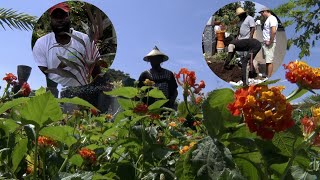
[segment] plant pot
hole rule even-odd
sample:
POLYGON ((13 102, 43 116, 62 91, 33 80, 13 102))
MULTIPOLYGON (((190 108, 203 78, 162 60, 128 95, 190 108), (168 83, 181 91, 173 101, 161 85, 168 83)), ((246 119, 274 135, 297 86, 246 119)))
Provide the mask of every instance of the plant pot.
POLYGON ((217 43, 217 44, 216 48, 219 49, 223 49, 225 46, 223 41, 218 40, 217 43))
POLYGON ((21 85, 25 82, 27 82, 30 76, 32 68, 28 66, 24 65, 18 65, 17 68, 17 73, 19 84, 21 85))
POLYGON ((216 31, 217 40, 219 41, 223 41, 225 37, 225 32, 223 31, 218 31, 217 33, 216 31))

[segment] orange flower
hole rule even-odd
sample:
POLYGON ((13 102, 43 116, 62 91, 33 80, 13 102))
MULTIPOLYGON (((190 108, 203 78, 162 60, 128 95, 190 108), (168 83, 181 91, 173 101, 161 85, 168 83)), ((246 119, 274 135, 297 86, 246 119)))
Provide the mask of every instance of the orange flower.
POLYGON ((176 127, 178 125, 174 122, 170 122, 168 125, 171 127, 176 127))
POLYGON ((7 81, 8 84, 10 84, 15 80, 17 80, 17 78, 14 74, 10 73, 6 73, 6 76, 2 79, 6 81, 7 81))
POLYGON ((320 89, 320 68, 313 68, 311 67, 306 63, 302 61, 294 61, 296 62, 291 62, 287 65, 283 65, 286 70, 286 79, 292 83, 296 83, 300 86, 310 89, 320 89))
POLYGON ((294 121, 291 116, 292 112, 292 108, 290 104, 286 102, 285 96, 281 94, 283 87, 275 87, 269 88, 265 85, 261 86, 255 85, 257 86, 251 86, 239 89, 235 93, 235 101, 227 106, 229 110, 234 116, 239 116, 242 112, 245 118, 245 122, 249 128, 250 132, 257 132, 257 135, 265 139, 272 139, 275 132, 283 131, 293 126, 294 125, 294 121))
MULTIPOLYGON (((319 107, 317 108, 311 108, 312 113, 312 117, 309 118, 305 117, 301 119, 301 123, 303 127, 303 134, 306 138, 310 135, 320 126, 320 122, 319 113, 320 108, 319 107)), ((315 136, 313 140, 312 141, 312 145, 319 146, 320 146, 320 133, 318 132, 315 136)))
POLYGON ((198 96, 196 99, 195 103, 198 104, 200 104, 203 100, 201 96, 198 96))
POLYGON ((79 150, 79 153, 81 157, 85 160, 87 160, 91 163, 95 163, 96 161, 96 156, 95 152, 87 148, 81 148, 83 149, 79 150))
POLYGON ((20 90, 20 93, 24 96, 26 97, 29 96, 30 92, 31 94, 31 89, 28 83, 26 82, 24 82, 20 90))
POLYGON ((189 150, 191 148, 188 146, 183 146, 183 148, 178 152, 181 154, 183 154, 189 150))
POLYGON ((112 114, 106 114, 105 118, 109 120, 113 118, 112 114))
POLYGON ((199 84, 199 88, 205 88, 205 83, 202 79, 199 84))
POLYGON ((98 114, 98 112, 96 108, 91 108, 90 111, 93 116, 97 116, 98 114))
POLYGON ((200 126, 202 124, 201 121, 194 121, 193 124, 193 126, 200 126))
POLYGON ((44 136, 39 136, 38 139, 38 143, 39 147, 45 148, 48 147, 56 146, 56 144, 54 140, 48 137, 44 136))
POLYGON ((183 117, 179 117, 178 120, 180 123, 183 123, 187 120, 183 117))

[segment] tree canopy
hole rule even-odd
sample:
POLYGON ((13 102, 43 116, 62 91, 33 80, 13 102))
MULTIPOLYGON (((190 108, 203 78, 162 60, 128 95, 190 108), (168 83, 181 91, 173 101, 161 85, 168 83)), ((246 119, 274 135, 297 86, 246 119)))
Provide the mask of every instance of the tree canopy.
POLYGON ((273 11, 279 16, 285 18, 285 22, 282 24, 286 27, 291 26, 295 26, 295 36, 288 40, 288 50, 293 44, 300 49, 299 58, 306 56, 310 56, 310 48, 315 46, 320 37, 320 0, 288 0, 290 1, 280 6, 273 11))
POLYGON ((5 30, 6 30, 6 26, 12 29, 15 28, 15 29, 24 30, 32 30, 34 25, 36 22, 36 17, 23 13, 18 13, 17 11, 10 9, 0 8, 0 26, 5 30))

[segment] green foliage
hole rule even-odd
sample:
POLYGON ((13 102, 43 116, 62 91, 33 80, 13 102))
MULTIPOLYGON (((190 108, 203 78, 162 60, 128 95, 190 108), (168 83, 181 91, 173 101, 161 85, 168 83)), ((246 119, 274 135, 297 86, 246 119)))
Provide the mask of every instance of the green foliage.
POLYGON ((0 8, 0 24, 4 30, 6 30, 5 25, 12 29, 15 28, 21 30, 32 30, 34 25, 36 22, 36 17, 23 13, 18 13, 18 12, 11 9, 0 8))
POLYGON ((214 16, 216 20, 220 20, 223 24, 227 26, 227 31, 232 34, 235 35, 236 35, 238 31, 237 24, 239 22, 239 18, 237 17, 235 13, 237 8, 241 6, 240 3, 241 2, 235 2, 226 5, 218 10, 219 11, 215 12, 213 16, 214 16))
POLYGON ((249 15, 253 17, 255 16, 256 8, 255 7, 255 3, 254 3, 250 1, 245 1, 244 4, 244 9, 247 13, 249 15))
POLYGON ((286 18, 286 21, 283 23, 285 27, 290 26, 294 26, 296 35, 288 40, 288 48, 290 48, 292 44, 296 46, 300 49, 299 58, 306 56, 310 56, 310 48, 315 46, 317 41, 320 37, 320 26, 319 15, 320 7, 318 1, 310 0, 291 0, 279 6, 274 11, 278 16, 286 18))
POLYGON ((203 110, 204 124, 206 127, 211 137, 214 138, 221 136, 224 133, 226 126, 225 124, 232 123, 236 122, 239 118, 233 117, 227 109, 227 105, 233 101, 233 91, 230 89, 218 89, 220 90, 215 90, 211 92, 206 100, 203 104, 203 110))

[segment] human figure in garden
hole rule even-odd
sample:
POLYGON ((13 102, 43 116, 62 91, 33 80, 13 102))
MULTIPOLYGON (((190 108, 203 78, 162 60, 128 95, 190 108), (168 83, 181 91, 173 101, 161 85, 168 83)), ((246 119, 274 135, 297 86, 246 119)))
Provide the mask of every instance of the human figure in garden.
POLYGON ((263 45, 262 47, 264 56, 266 61, 266 65, 267 75, 270 78, 273 72, 273 66, 274 56, 276 44, 276 34, 278 27, 278 21, 276 17, 272 15, 272 14, 269 8, 263 7, 259 12, 266 20, 263 27, 263 45))
POLYGON ((230 69, 230 65, 229 64, 232 59, 234 56, 236 51, 248 51, 247 55, 245 57, 241 58, 242 72, 242 76, 243 86, 247 86, 248 85, 247 72, 247 68, 248 63, 251 58, 254 59, 261 48, 261 42, 256 39, 252 38, 250 39, 236 39, 232 40, 228 46, 228 57, 224 65, 225 70, 226 69, 230 69), (251 56, 252 53, 252 58, 251 56))
POLYGON ((253 37, 255 30, 255 22, 253 17, 247 14, 247 12, 242 8, 240 7, 236 9, 236 15, 239 17, 240 21, 237 26, 238 26, 238 33, 237 38, 240 39, 244 39, 253 38, 253 37))
MULTIPOLYGON (((147 62, 150 62, 152 68, 146 71, 142 72, 139 78, 139 82, 138 86, 140 87, 145 86, 144 82, 148 79, 154 82, 154 86, 158 88, 162 91, 168 100, 170 100, 163 106, 170 108, 174 108, 176 98, 178 94, 177 88, 178 86, 173 73, 169 70, 165 69, 161 67, 161 64, 169 59, 168 56, 163 53, 155 46, 153 50, 144 57, 143 60, 147 62)), ((149 97, 148 102, 149 105, 153 103, 154 99, 150 98, 149 97)))
MULTIPOLYGON (((91 46, 90 40, 88 35, 81 32, 75 30, 71 28, 70 13, 70 6, 66 3, 59 3, 48 10, 50 17, 50 25, 53 31, 38 39, 35 44, 33 48, 33 55, 36 63, 42 72, 45 74, 48 88, 49 89, 54 91, 57 90, 57 85, 60 84, 63 86, 76 86, 85 85, 84 80, 80 72, 68 67, 58 59, 58 56, 61 56, 71 61, 75 62, 80 63, 76 56, 79 56, 79 52, 82 54, 86 54, 86 48, 91 46), (51 73, 47 73, 46 70, 56 68, 62 68, 73 73, 77 78, 80 82, 72 78, 63 77, 57 74, 51 73), (72 38, 66 33, 70 33, 78 37, 84 41, 86 46, 85 48, 80 42, 72 38), (65 47, 57 47, 57 44, 63 45, 65 47)), ((94 74, 99 74, 100 69, 95 69, 96 73, 94 74)))

